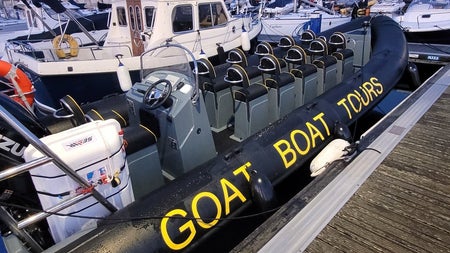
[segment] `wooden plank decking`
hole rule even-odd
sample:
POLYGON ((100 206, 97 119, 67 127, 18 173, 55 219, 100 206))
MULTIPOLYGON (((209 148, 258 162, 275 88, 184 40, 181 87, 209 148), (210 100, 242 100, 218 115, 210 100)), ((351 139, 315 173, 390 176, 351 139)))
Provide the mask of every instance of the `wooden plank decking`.
POLYGON ((311 196, 311 191, 302 192, 283 207, 251 235, 233 250, 233 252, 391 252, 450 252, 450 87, 450 65, 441 70, 440 77, 431 78, 430 84, 419 93, 420 98, 409 105, 389 127, 370 144, 368 149, 364 151, 343 171, 326 172, 334 177, 329 185, 326 178, 318 178, 318 183, 324 182, 328 185, 318 194, 311 196))
POLYGON ((328 252, 332 251, 365 252, 450 252, 450 104, 450 88, 447 88, 443 95, 417 123, 414 127, 386 159, 382 163, 311 244, 306 248, 305 252, 328 252))

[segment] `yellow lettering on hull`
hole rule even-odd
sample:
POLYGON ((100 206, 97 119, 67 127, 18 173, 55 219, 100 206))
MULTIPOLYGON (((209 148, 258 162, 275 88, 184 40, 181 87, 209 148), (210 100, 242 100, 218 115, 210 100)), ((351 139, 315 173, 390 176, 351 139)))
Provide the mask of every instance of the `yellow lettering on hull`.
POLYGON ((362 92, 356 91, 358 90, 353 90, 353 92, 347 94, 344 98, 340 99, 337 103, 338 106, 343 106, 343 107, 347 113, 349 119, 352 119, 354 114, 360 113, 362 109, 367 106, 373 101, 380 95, 382 94, 384 90, 383 85, 379 82, 377 78, 371 77, 368 82, 365 82, 358 87, 362 92))
MULTIPOLYGON (((161 221, 160 229, 162 237, 168 248, 172 250, 181 250, 187 247, 194 239, 200 228, 206 230, 215 226, 221 218, 231 213, 231 203, 237 201, 241 204, 245 203, 247 199, 239 188, 228 178, 221 178, 219 181, 223 196, 219 196, 215 193, 206 191, 201 191, 194 196, 190 204, 191 214, 192 219, 188 220, 178 227, 178 232, 187 234, 181 242, 175 242, 173 237, 169 234, 168 225, 177 224, 169 221, 172 219, 178 219, 177 216, 184 218, 190 217, 188 211, 181 209, 175 209, 168 211, 161 221), (202 217, 201 210, 198 209, 199 202, 206 203, 211 203, 212 209, 212 213, 211 217, 202 217)), ((325 112, 320 112, 309 121, 305 122, 303 129, 293 129, 286 139, 281 139, 274 143, 273 147, 280 157, 285 168, 288 169, 296 163, 298 158, 307 155, 321 142, 331 135, 331 131, 325 119, 325 112)), ((383 93, 383 85, 379 82, 377 78, 373 77, 362 84, 356 89, 346 95, 337 102, 337 106, 345 109, 349 119, 361 111, 379 96, 383 93)), ((245 163, 231 172, 233 177, 241 177, 248 182, 250 181, 250 175, 248 169, 253 165, 249 162, 245 163)))
MULTIPOLYGON (((181 242, 175 242, 173 238, 169 235, 168 229, 170 218, 177 216, 184 218, 188 217, 188 211, 181 209, 174 209, 168 212, 161 221, 160 229, 163 240, 168 247, 172 250, 181 250, 188 246, 194 239, 197 232, 196 223, 200 229, 209 229, 215 226, 224 215, 228 215, 231 211, 230 203, 237 200, 241 203, 246 203, 247 199, 239 188, 234 185, 231 181, 225 178, 219 180, 223 196, 223 204, 217 195, 211 192, 205 191, 201 191, 195 195, 190 204, 193 219, 182 224, 178 229, 179 233, 188 232, 188 237, 181 242), (214 207, 215 215, 211 215, 214 217, 201 217, 201 211, 198 207, 200 201, 209 201, 214 207)), ((250 180, 250 175, 247 169, 252 166, 250 162, 247 162, 233 171, 233 176, 240 177, 243 175, 245 180, 249 182, 250 180)))
POLYGON ((195 236, 196 232, 194 224, 192 220, 190 220, 185 223, 181 226, 179 228, 179 232, 181 233, 185 231, 189 231, 190 233, 188 237, 186 240, 180 243, 175 243, 170 237, 167 230, 167 225, 170 218, 174 216, 178 215, 182 217, 186 217, 187 216, 187 212, 181 209, 174 209, 167 213, 163 219, 161 221, 161 233, 164 241, 169 248, 173 250, 180 250, 186 247, 192 241, 195 236))
POLYGON ((308 154, 312 148, 315 148, 317 144, 316 141, 318 139, 324 141, 326 137, 330 136, 331 133, 327 124, 323 118, 325 114, 322 112, 313 117, 313 122, 306 122, 305 125, 308 131, 304 131, 299 129, 292 130, 289 136, 289 140, 285 139, 278 140, 273 146, 280 156, 286 169, 292 166, 297 160, 297 155, 304 156, 308 154), (318 127, 323 127, 325 131, 323 133, 318 127))

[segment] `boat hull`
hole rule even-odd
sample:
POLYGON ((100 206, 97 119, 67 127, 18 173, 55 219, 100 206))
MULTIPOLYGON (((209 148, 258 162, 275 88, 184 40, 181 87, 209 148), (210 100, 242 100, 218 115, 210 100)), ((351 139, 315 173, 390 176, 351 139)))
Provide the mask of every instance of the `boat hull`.
POLYGON ((413 32, 409 31, 405 31, 405 35, 407 39, 408 42, 420 43, 439 44, 450 44, 450 29, 437 29, 433 31, 415 31, 413 32))

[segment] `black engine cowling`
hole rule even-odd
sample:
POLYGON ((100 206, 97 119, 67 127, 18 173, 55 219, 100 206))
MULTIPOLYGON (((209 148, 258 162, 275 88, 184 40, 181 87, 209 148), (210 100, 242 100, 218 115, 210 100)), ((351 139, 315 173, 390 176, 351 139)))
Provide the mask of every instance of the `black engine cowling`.
MULTIPOLYGON (((11 166, 19 164, 23 162, 22 154, 29 143, 12 127, 3 119, 0 123, 0 171, 11 166)), ((4 94, 0 94, 0 103, 6 111, 10 112, 13 116, 34 134, 39 137, 41 137, 48 134, 46 128, 39 123, 27 110, 4 94)))

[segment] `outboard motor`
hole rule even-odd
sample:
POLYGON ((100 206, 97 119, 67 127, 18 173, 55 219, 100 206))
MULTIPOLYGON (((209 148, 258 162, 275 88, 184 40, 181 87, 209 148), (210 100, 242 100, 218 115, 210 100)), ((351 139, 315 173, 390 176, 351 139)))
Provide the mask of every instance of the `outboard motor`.
MULTIPOLYGON (((28 171, 12 178, 0 181, 0 193, 2 197, 2 202, 27 207, 41 209, 40 202, 28 171)), ((26 139, 4 120, 0 120, 0 171, 24 163, 23 154, 29 143, 26 139)), ((26 127, 34 134, 38 137, 42 137, 48 133, 48 130, 37 121, 27 110, 7 96, 0 93, 0 104, 3 108, 1 109, 7 111, 13 115, 16 119, 26 127)), ((48 225, 44 220, 27 228, 27 232, 45 249, 54 243, 53 242, 48 232, 48 225)), ((17 221, 27 217, 32 211, 28 208, 18 208, 10 206, 5 206, 5 208, 17 221)), ((1 227, 2 233, 5 228, 1 227)))
MULTIPOLYGON (((13 128, 4 120, 0 120, 0 143, 3 145, 0 145, 0 170, 4 170, 4 169, 24 162, 22 156, 25 149, 29 143, 13 128)), ((38 122, 27 110, 7 96, 3 94, 0 94, 0 103, 5 110, 9 112, 30 130, 34 134, 40 138, 48 133, 47 129, 38 122)))

